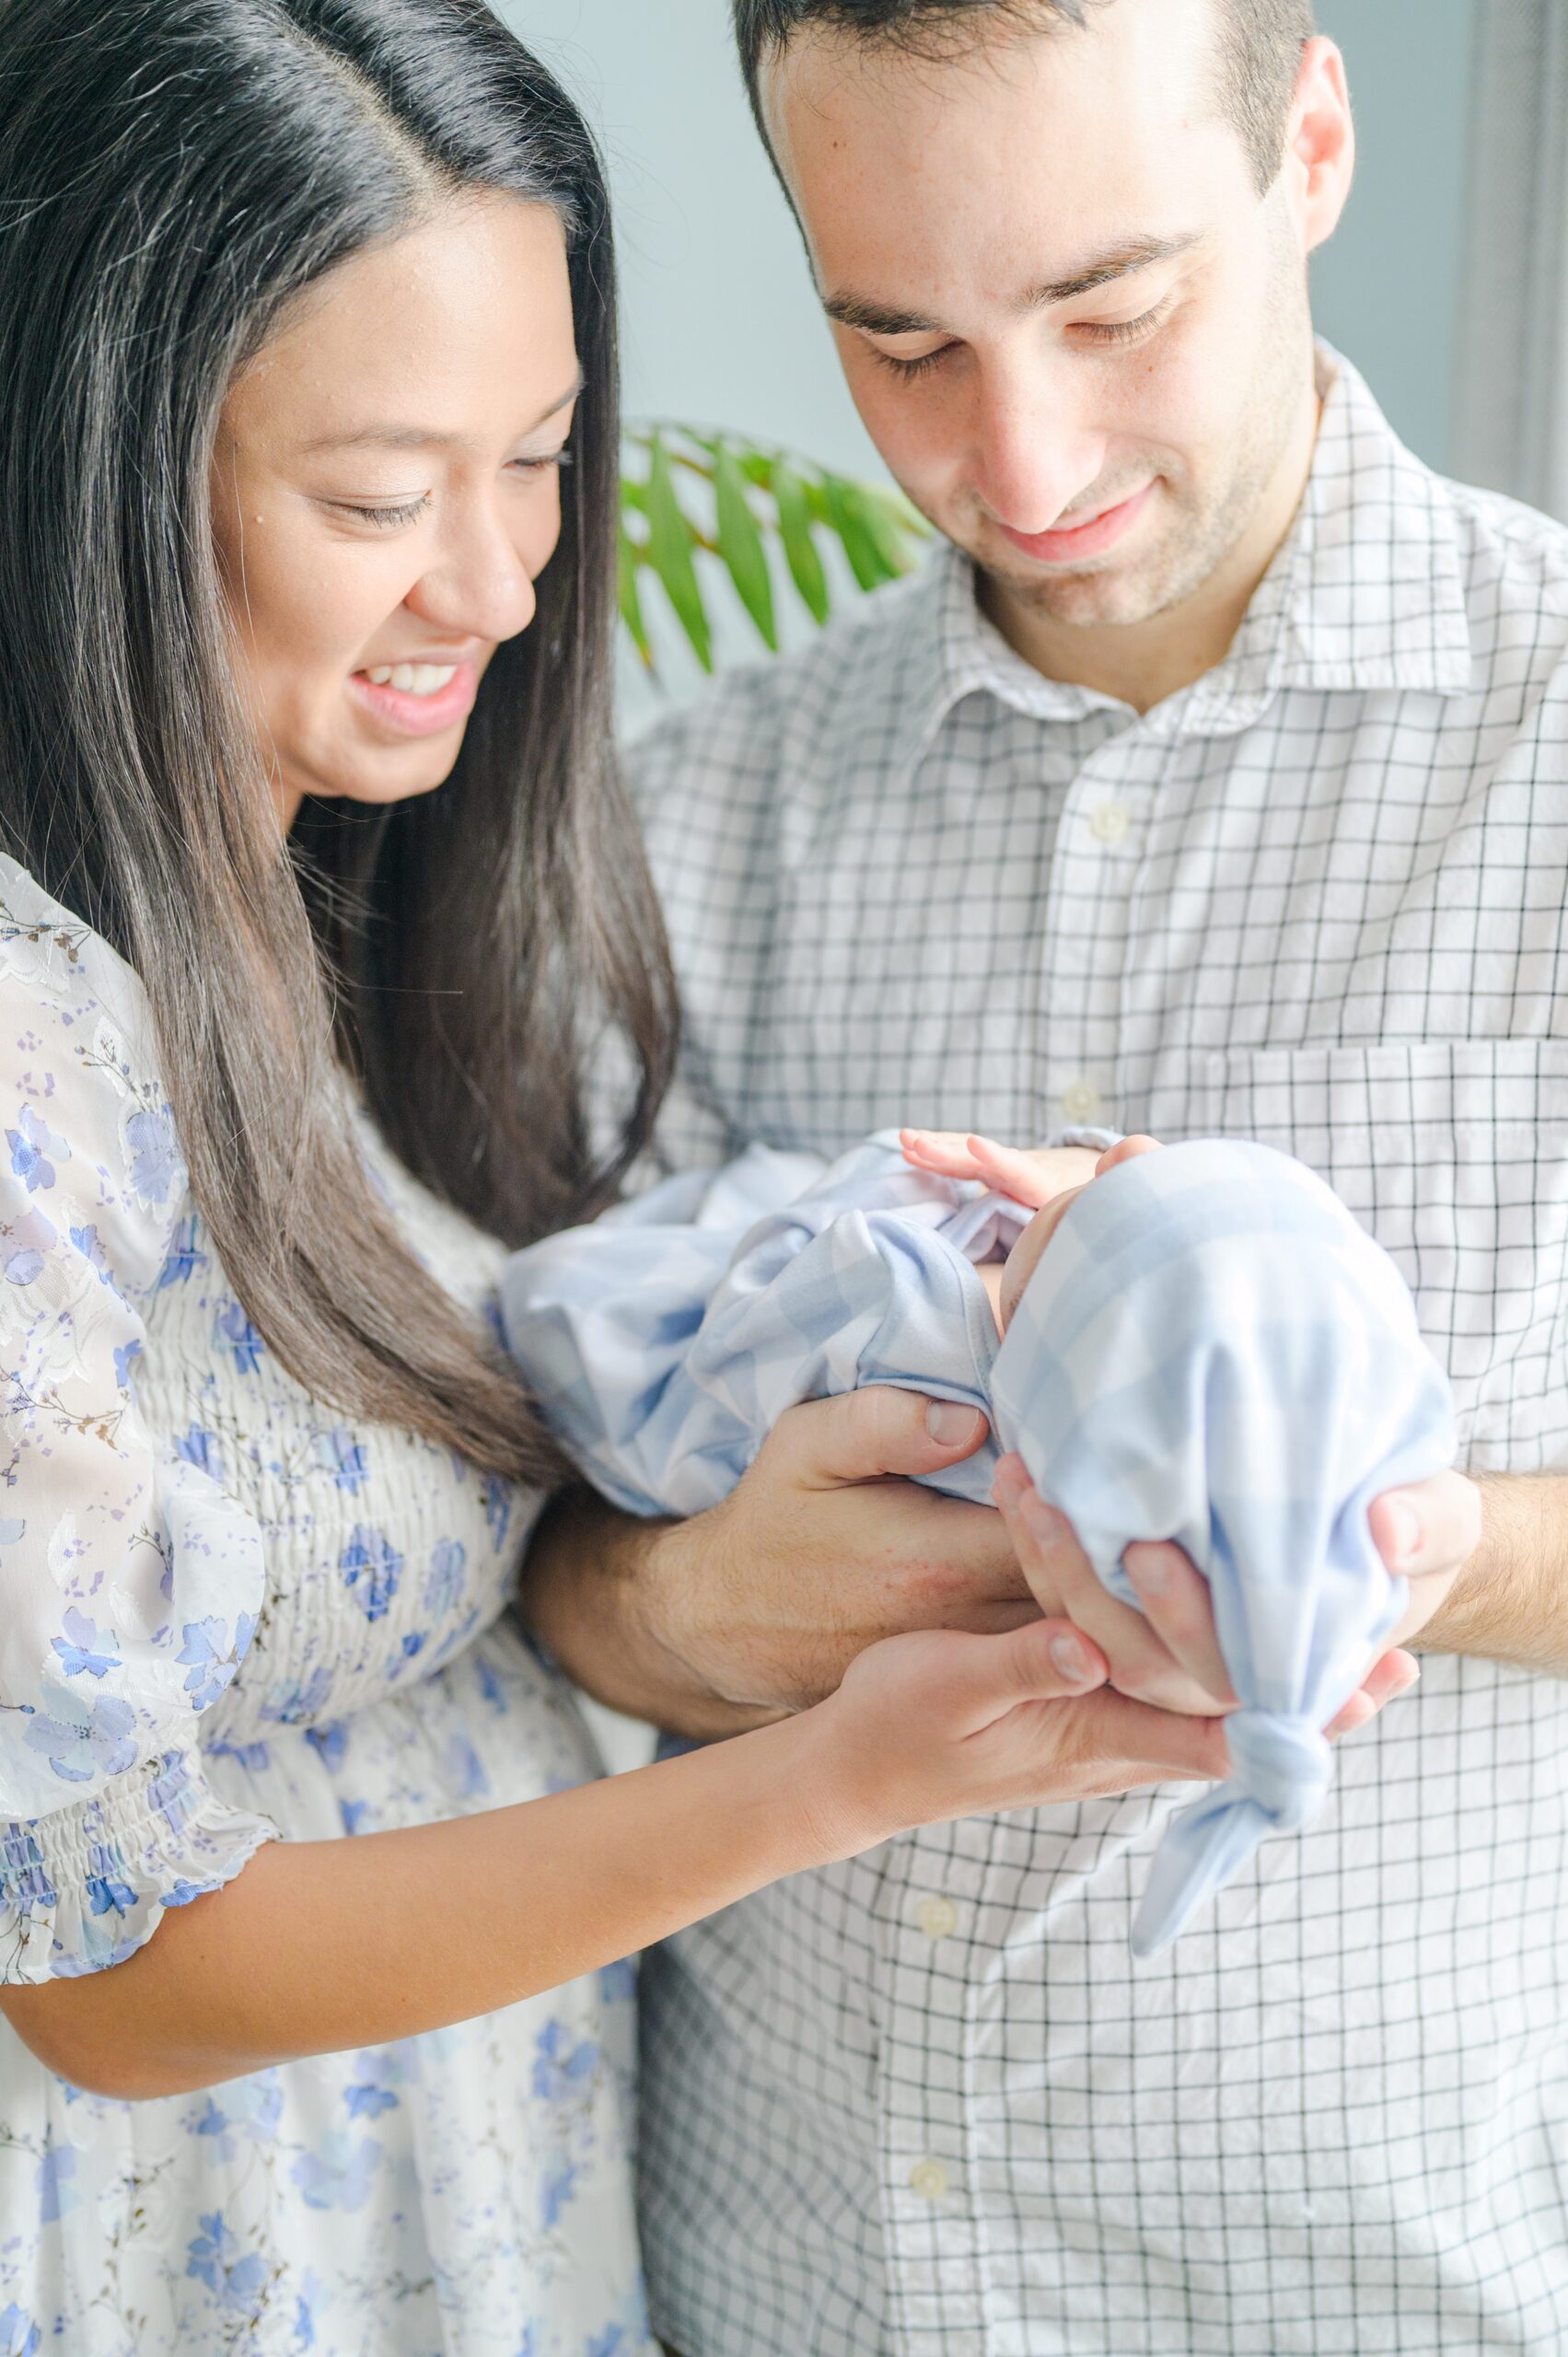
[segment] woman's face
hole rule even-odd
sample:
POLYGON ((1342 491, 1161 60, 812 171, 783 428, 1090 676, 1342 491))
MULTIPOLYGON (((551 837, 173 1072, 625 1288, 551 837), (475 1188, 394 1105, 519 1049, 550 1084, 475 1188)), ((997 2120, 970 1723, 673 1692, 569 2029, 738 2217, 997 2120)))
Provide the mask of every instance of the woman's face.
POLYGON ((274 772, 285 828, 308 793, 381 805, 432 790, 452 772, 479 681, 498 644, 524 631, 535 613, 534 584, 555 547, 560 529, 560 469, 579 384, 563 230, 552 210, 509 196, 455 201, 421 229, 346 262, 311 291, 231 387, 222 412, 213 477, 214 531, 238 643, 242 687, 274 772))

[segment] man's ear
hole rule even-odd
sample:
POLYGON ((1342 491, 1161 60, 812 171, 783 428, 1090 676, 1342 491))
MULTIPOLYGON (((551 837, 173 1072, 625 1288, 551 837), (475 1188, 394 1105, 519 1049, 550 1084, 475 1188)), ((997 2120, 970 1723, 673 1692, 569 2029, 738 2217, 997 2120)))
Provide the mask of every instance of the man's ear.
POLYGON ((1355 134, 1343 55, 1332 41, 1318 35, 1306 46, 1288 135, 1284 168, 1293 210, 1299 224, 1304 251, 1309 255, 1329 240, 1337 227, 1350 193, 1355 169, 1355 134))

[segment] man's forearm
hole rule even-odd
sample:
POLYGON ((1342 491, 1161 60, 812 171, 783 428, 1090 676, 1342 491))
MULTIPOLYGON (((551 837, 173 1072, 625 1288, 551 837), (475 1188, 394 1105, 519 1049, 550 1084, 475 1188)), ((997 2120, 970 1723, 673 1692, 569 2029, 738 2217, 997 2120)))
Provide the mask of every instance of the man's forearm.
POLYGON ((1457 1580, 1445 1603, 1413 1643, 1418 1651, 1490 1658, 1552 1677, 1568 1678, 1568 1476, 1542 1475, 1478 1475, 1483 1507, 1482 1545, 1457 1580))
POLYGON ((728 1705, 707 1691, 659 1631, 658 1602, 666 1559, 659 1550, 676 1526, 624 1515, 585 1489, 563 1492, 540 1515, 524 1567, 517 1610, 521 1620, 575 1681, 601 1703, 672 1733, 705 1740, 741 1732, 770 1715, 728 1705))

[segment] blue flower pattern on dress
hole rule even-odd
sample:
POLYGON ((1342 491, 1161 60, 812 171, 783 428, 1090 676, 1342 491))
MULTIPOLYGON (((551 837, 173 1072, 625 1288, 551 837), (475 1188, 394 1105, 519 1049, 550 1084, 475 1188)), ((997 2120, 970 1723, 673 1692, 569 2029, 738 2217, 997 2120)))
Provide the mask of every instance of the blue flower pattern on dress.
POLYGON ((375 1621, 385 1618, 399 1586, 403 1559, 380 1530, 356 1524, 339 1560, 345 1584, 356 1592, 356 1599, 368 1620, 375 1621))
POLYGON ((94 1622, 75 1607, 68 1607, 64 1615, 64 1635, 52 1640, 52 1650, 60 1656, 67 1677, 86 1675, 100 1679, 121 1664, 111 1643, 101 1638, 94 1622))
POLYGON ((13 2302, 0 2312, 0 2357, 36 2357, 41 2339, 41 2328, 13 2302))
MULTIPOLYGON (((30 1982, 92 1973, 135 1954, 163 1916, 228 1880, 273 1835, 313 1840, 429 1821, 563 1789, 594 1771, 593 1754, 558 1683, 503 1620, 529 1512, 515 1491, 407 1434, 348 1422, 292 1383, 234 1295, 192 1202, 139 985, 109 947, 0 858, 0 1977, 30 1982)), ((266 2070, 194 2096, 126 2105, 73 2089, 43 2069, 0 2018, 0 2357, 649 2357, 628 2184, 633 1973, 627 1965, 453 2031, 266 2070)), ((488 1315, 500 1250, 417 1190, 366 1130, 375 1178, 429 1267, 480 1315, 488 1315)), ((434 1887, 420 1923, 442 1942, 483 1921, 484 1891, 434 1887)))

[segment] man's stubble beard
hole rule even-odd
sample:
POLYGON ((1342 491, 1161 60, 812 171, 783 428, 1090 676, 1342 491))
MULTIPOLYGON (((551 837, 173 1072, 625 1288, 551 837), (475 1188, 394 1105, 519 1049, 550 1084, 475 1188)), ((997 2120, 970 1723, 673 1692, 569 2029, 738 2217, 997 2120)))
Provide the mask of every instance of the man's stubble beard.
POLYGON ((1313 367, 1312 323, 1304 271, 1282 215, 1283 236, 1276 230, 1276 262, 1270 284, 1253 389, 1243 413, 1233 464, 1222 490, 1201 504, 1179 509, 1159 544, 1130 573, 1118 570, 1114 552, 1102 566, 1048 577, 992 561, 968 549, 983 578, 1021 610, 1065 627, 1127 627, 1152 621, 1191 599, 1232 555, 1274 482, 1298 426, 1303 386, 1313 367))

